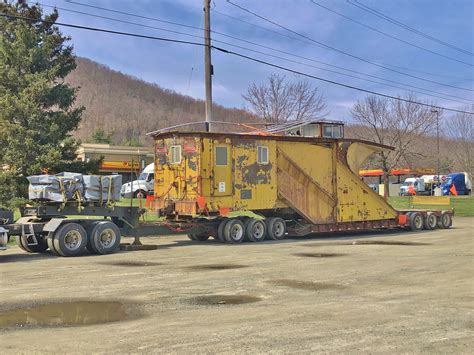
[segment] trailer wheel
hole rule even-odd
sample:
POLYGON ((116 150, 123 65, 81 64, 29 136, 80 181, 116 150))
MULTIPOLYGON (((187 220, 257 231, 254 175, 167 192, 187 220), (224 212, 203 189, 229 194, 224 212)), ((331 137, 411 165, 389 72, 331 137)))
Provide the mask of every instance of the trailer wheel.
POLYGON ((443 212, 440 217, 438 222, 438 226, 441 228, 446 229, 450 228, 452 225, 452 218, 450 214, 445 212, 443 212))
POLYGON ((58 230, 54 232, 53 244, 57 252, 62 256, 68 257, 73 256, 77 256, 81 254, 85 251, 87 243, 87 235, 86 231, 80 224, 71 222, 72 223, 67 223, 61 226, 58 230))
POLYGON ((245 221, 245 234, 248 240, 252 242, 261 242, 265 239, 266 233, 266 227, 265 223, 261 220, 253 218, 251 218, 245 221))
POLYGON ((61 256, 57 250, 55 249, 54 242, 54 234, 53 232, 49 232, 47 238, 46 237, 47 244, 50 250, 53 254, 57 256, 61 256))
POLYGON ((267 234, 270 239, 277 240, 281 240, 285 238, 286 232, 286 224, 284 220, 282 218, 278 217, 271 217, 267 219, 266 218, 267 234))
POLYGON ((113 223, 108 221, 104 221, 97 224, 94 228, 89 236, 91 246, 97 253, 102 255, 112 253, 118 248, 120 243, 121 235, 119 228, 113 223))
POLYGON ((409 225, 412 231, 419 231, 423 229, 423 227, 424 223, 422 214, 418 212, 411 212, 409 215, 409 225))
POLYGON ((23 236, 17 236, 16 238, 17 244, 20 248, 27 252, 32 253, 42 253, 46 251, 48 249, 48 245, 44 238, 37 236, 37 240, 38 244, 36 245, 28 245, 27 237, 23 236))
POLYGON ((225 239, 227 242, 235 244, 240 243, 244 240, 245 236, 245 229, 244 225, 240 220, 236 219, 231 219, 225 224, 224 231, 224 235, 225 239))
POLYGON ((432 230, 436 228, 437 224, 437 220, 436 215, 432 212, 428 212, 425 218, 424 224, 424 228, 427 230, 432 230))
POLYGON ((94 222, 93 222, 86 227, 87 237, 87 241, 86 248, 89 252, 89 253, 97 255, 100 254, 94 247, 91 242, 92 238, 91 237, 97 225, 104 221, 96 221, 94 222))
POLYGON ((218 240, 222 242, 226 242, 226 239, 224 234, 224 230, 226 223, 230 220, 226 219, 223 219, 219 224, 217 232, 217 236, 218 240))

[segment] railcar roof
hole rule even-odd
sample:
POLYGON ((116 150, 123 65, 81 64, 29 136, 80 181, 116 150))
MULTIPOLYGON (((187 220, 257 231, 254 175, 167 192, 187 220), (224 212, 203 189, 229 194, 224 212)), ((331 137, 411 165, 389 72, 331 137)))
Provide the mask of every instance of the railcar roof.
POLYGON ((266 140, 289 141, 297 142, 318 143, 330 143, 337 142, 360 143, 378 147, 386 149, 393 150, 394 147, 360 139, 341 138, 308 137, 285 135, 279 135, 268 133, 242 133, 220 132, 192 131, 168 131, 161 133, 154 133, 154 132, 147 134, 156 139, 160 139, 174 137, 202 137, 225 138, 251 139, 258 140, 266 140))

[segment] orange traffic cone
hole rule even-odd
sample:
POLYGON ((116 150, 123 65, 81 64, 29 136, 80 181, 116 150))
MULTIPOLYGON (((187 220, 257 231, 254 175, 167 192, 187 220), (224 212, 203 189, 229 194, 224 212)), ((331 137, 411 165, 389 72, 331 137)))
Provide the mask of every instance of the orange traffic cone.
POLYGON ((453 184, 450 189, 451 190, 449 190, 452 195, 457 196, 458 196, 458 194, 454 184, 453 184))

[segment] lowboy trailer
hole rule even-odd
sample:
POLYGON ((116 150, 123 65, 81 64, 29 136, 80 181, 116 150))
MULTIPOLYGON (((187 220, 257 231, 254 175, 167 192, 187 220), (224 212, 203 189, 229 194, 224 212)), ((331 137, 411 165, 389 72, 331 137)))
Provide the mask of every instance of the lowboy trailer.
POLYGON ((387 229, 431 230, 437 228, 450 228, 454 210, 396 210, 357 176, 360 166, 371 154, 391 147, 358 140, 252 134, 194 132, 166 132, 152 134, 155 139, 155 171, 153 211, 163 218, 161 222, 151 223, 138 222, 144 211, 136 207, 104 206, 91 203, 81 205, 75 202, 63 204, 49 203, 23 209, 21 218, 14 223, 1 226, 10 235, 16 235, 19 246, 27 252, 43 252, 49 249, 58 256, 80 256, 86 249, 93 254, 106 254, 117 250, 122 236, 138 236, 169 234, 164 227, 174 232, 186 233, 191 240, 204 241, 212 237, 226 243, 260 242, 266 239, 280 240, 288 236, 301 236, 317 233, 387 229))

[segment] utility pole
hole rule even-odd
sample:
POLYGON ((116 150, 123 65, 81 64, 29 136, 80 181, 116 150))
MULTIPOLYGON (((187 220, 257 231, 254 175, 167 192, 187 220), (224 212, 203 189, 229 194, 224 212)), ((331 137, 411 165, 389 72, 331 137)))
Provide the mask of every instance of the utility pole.
POLYGON ((439 140, 439 111, 434 109, 430 111, 433 113, 436 113, 436 124, 437 144, 437 182, 439 188, 440 186, 440 159, 439 140))
POLYGON ((204 22, 204 34, 205 44, 204 49, 205 53, 205 89, 206 93, 205 110, 206 131, 211 132, 212 110, 212 83, 213 67, 211 61, 211 48, 210 25, 210 0, 203 0, 204 22))

